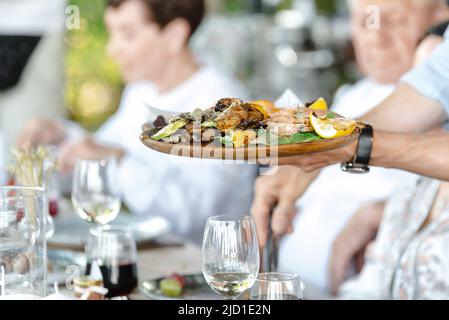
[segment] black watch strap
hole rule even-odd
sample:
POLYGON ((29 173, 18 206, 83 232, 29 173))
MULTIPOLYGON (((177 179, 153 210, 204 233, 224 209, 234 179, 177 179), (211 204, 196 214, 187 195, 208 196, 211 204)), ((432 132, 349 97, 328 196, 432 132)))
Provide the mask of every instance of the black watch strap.
POLYGON ((372 148, 373 144, 373 137, 374 131, 371 125, 366 124, 362 129, 359 138, 356 153, 352 161, 348 162, 342 163, 341 167, 343 171, 354 173, 365 173, 369 172, 369 167, 368 167, 371 157, 372 148))
POLYGON ((356 163, 368 166, 370 161, 372 149, 373 141, 373 129, 371 125, 365 125, 365 126, 362 130, 359 139, 356 155, 354 161, 356 163))

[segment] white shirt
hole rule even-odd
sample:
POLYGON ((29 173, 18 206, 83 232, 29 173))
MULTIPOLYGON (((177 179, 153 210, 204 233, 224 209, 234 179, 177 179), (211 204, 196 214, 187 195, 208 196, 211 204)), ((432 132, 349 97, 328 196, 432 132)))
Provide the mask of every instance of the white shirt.
MULTIPOLYGON (((365 175, 350 174, 342 172, 339 165, 334 165, 323 169, 319 177, 309 188, 297 203, 298 215, 294 222, 294 233, 284 238, 281 243, 279 265, 280 270, 299 273, 305 281, 322 290, 328 290, 328 262, 331 252, 333 241, 354 212, 364 203, 387 198, 401 183, 405 177, 411 176, 411 174, 395 170, 391 170, 372 167, 370 173, 365 175)), ((337 95, 333 110, 346 117, 357 117, 369 111, 394 91, 394 85, 380 85, 369 79, 364 79, 351 87, 342 89, 337 95)))
POLYGON ((179 112, 190 111, 196 108, 206 108, 212 106, 220 99, 226 97, 237 97, 245 98, 246 94, 237 83, 209 67, 203 67, 196 75, 174 90, 161 95, 151 83, 143 82, 130 85, 125 90, 119 111, 95 135, 99 142, 122 147, 128 150, 128 155, 121 161, 120 172, 124 200, 129 208, 135 213, 163 216, 170 221, 176 233, 201 244, 205 224, 209 216, 227 214, 248 214, 253 194, 253 186, 257 173, 257 166, 225 164, 198 159, 180 158, 158 153, 147 148, 139 140, 142 125, 147 121, 149 112, 143 102, 161 109, 179 112))

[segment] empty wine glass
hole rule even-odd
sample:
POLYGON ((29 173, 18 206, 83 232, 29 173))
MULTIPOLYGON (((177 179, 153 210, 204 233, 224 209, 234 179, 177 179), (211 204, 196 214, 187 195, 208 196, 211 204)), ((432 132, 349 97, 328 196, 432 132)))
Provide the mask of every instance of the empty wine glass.
POLYGON ((259 274, 251 290, 250 295, 250 300, 303 300, 303 290, 302 283, 298 275, 293 273, 279 273, 271 272, 269 273, 263 273, 259 274))
POLYGON ((121 203, 116 160, 112 159, 95 161, 91 160, 78 160, 75 168, 73 181, 72 196, 72 203, 78 215, 84 220, 100 224, 108 224, 116 218, 121 208, 121 203))
POLYGON ((205 230, 202 249, 202 266, 203 274, 209 286, 216 292, 226 298, 231 299, 236 299, 248 289, 252 287, 259 271, 259 252, 254 220, 249 216, 219 216, 209 218, 205 230))

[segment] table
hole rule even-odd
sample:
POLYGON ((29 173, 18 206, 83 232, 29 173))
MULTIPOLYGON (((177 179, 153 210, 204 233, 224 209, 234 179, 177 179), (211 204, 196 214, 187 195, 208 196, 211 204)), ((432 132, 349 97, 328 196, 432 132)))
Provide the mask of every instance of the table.
MULTIPOLYGON (((173 273, 188 274, 201 273, 201 248, 173 234, 167 234, 151 241, 138 246, 138 262, 139 282, 155 278, 167 276, 173 273)), ((305 299, 328 299, 332 297, 318 289, 306 283, 305 299)), ((142 300, 149 299, 137 289, 130 295, 129 299, 142 300)), ((69 250, 73 250, 80 253, 81 248, 77 249, 53 245, 49 245, 49 249, 69 250)), ((70 205, 66 204, 66 209, 62 210, 65 215, 74 214, 69 211, 70 205)), ((60 290, 66 294, 73 294, 73 292, 65 290, 60 290)))
MULTIPOLYGON (((201 273, 201 249, 195 245, 190 243, 179 246, 171 246, 139 250, 138 259, 139 281, 159 277, 167 276, 174 272, 181 274, 201 273)), ((147 299, 146 297, 137 290, 137 291, 130 295, 130 299, 138 300, 147 299)))
MULTIPOLYGON (((138 264, 139 282, 150 279, 167 276, 174 272, 184 274, 201 273, 201 248, 189 242, 179 238, 174 235, 169 234, 156 240, 138 246, 138 264)), ((137 289, 128 297, 133 300, 147 300, 148 298, 137 289)), ((61 287, 60 292, 69 296, 73 296, 73 292, 61 287)), ((57 246, 53 246, 49 245, 48 250, 68 250, 57 246)), ((74 252, 80 254, 80 251, 71 250, 74 252)))

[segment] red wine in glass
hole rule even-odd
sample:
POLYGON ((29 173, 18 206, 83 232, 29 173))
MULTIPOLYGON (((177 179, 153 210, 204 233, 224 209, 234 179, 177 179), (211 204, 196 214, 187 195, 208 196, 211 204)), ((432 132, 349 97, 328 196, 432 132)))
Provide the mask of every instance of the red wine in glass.
POLYGON ((50 216, 54 217, 58 215, 58 201, 55 199, 51 199, 49 202, 49 212, 50 216))
MULTIPOLYGON (((136 288, 138 284, 137 267, 136 263, 125 263, 123 264, 110 264, 100 265, 99 268, 103 277, 104 287, 108 289, 108 292, 105 298, 109 298, 121 296, 127 296, 136 288)), ((92 264, 90 261, 86 266, 86 270, 85 274, 88 275, 91 273, 92 264)))

